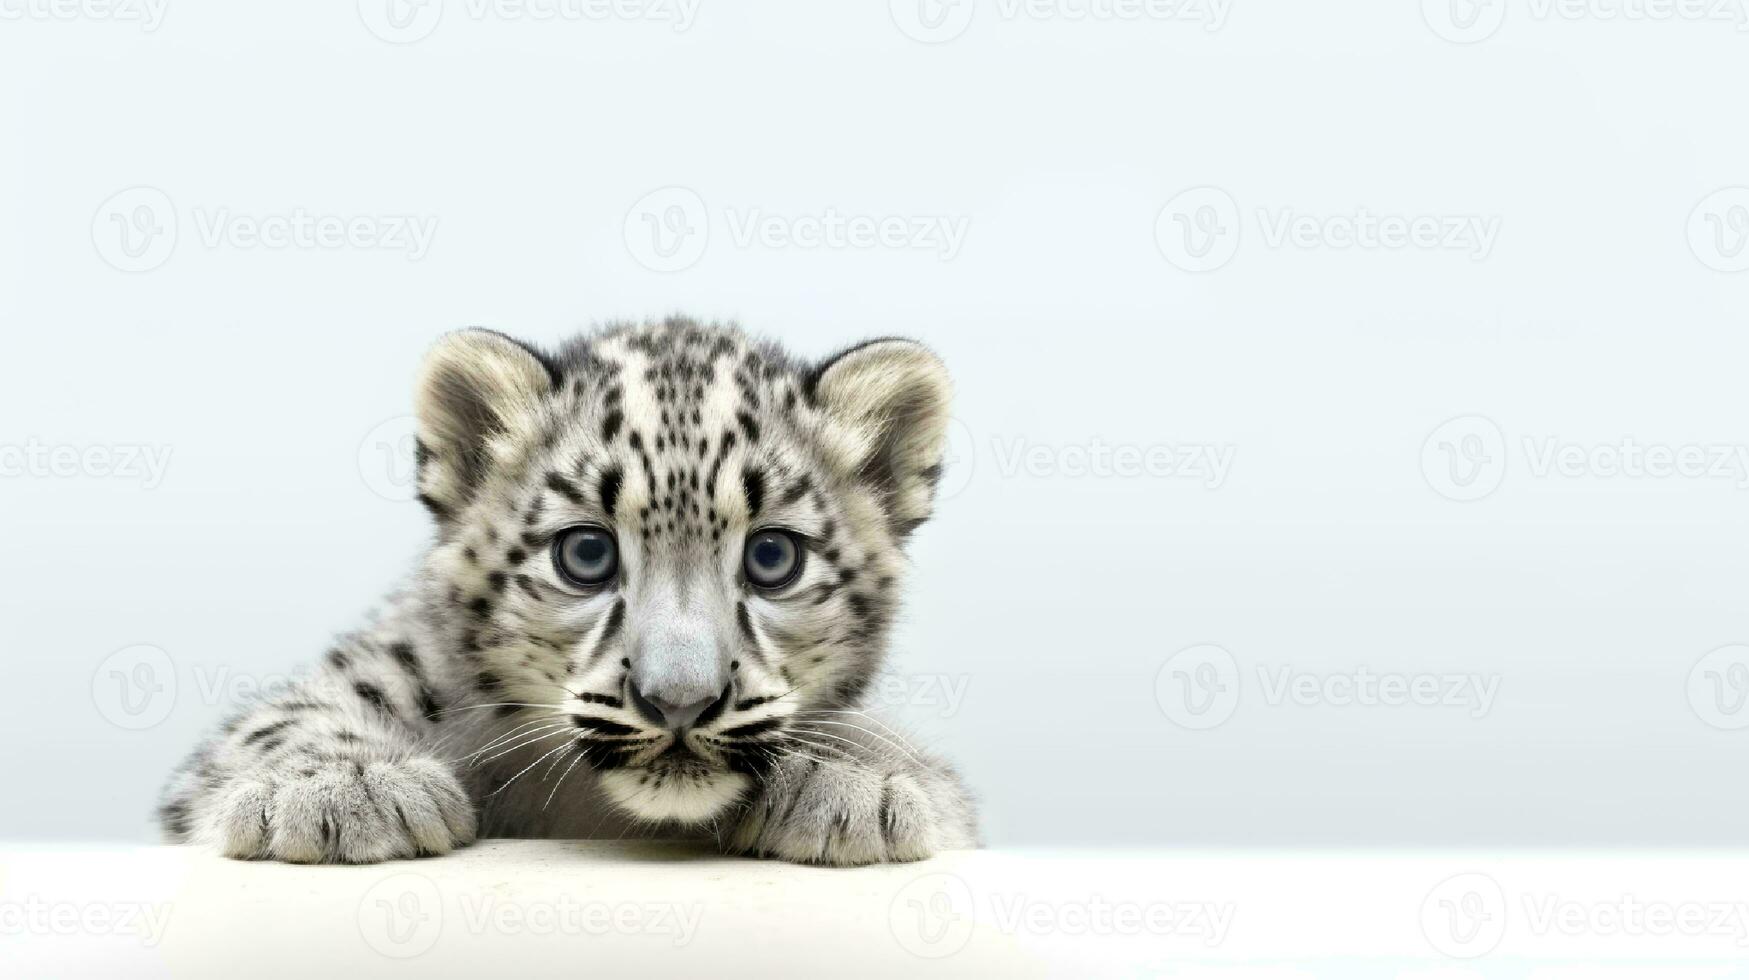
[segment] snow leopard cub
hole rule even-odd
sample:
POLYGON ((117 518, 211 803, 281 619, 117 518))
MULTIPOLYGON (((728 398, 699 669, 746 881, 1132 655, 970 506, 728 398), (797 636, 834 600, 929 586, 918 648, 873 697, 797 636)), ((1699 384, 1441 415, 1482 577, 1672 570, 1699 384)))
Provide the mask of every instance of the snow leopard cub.
POLYGON ((341 639, 313 674, 224 724, 173 776, 159 811, 167 835, 236 857, 308 862, 366 862, 447 852, 482 835, 538 837, 711 835, 725 851, 836 865, 912 860, 976 843, 975 808, 957 775, 857 709, 882 661, 904 569, 903 542, 929 514, 941 465, 950 384, 938 359, 912 341, 876 340, 810 366, 731 327, 676 320, 585 334, 550 354, 485 329, 446 335, 425 359, 416 388, 418 489, 437 534, 410 581, 367 628, 341 639))

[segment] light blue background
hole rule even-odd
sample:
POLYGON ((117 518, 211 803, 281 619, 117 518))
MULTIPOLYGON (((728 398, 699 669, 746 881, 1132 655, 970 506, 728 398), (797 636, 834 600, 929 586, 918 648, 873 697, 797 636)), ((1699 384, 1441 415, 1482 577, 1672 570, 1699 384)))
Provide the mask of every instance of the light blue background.
POLYGON ((1522 441, 1723 446, 1748 444, 1749 276, 1710 269, 1687 241, 1691 211, 1716 190, 1749 184, 1749 36, 1728 23, 1539 19, 1515 3, 1495 34, 1470 45, 1445 40, 1415 3, 1236 0, 1219 31, 1196 23, 1012 18, 982 0, 958 37, 928 45, 906 36, 885 2, 702 3, 695 24, 473 18, 460 0, 416 43, 385 43, 352 3, 263 5, 171 0, 156 31, 100 19, 0 21, 4 210, 0 214, 0 445, 169 447, 164 481, 20 474, 0 479, 1 838, 144 838, 161 779, 230 700, 207 689, 271 681, 316 656, 390 586, 429 533, 418 505, 384 497, 374 440, 409 409, 412 368, 438 331, 478 323, 549 343, 592 321, 678 312, 736 319, 813 356, 867 335, 914 334, 940 350, 959 382, 953 492, 917 540, 912 596, 895 648, 896 710, 926 743, 958 759, 983 799, 995 844, 1740 844, 1749 839, 1748 732, 1710 725, 1688 696, 1690 670, 1712 649, 1749 640, 1749 493, 1729 479, 1563 477, 1530 473, 1522 441), (738 247, 724 215, 824 213, 970 219, 965 244, 950 261, 926 250, 738 247), (224 208, 241 215, 420 215, 439 221, 427 256, 361 249, 207 247, 197 223, 224 208), (1498 217, 1493 252, 1270 247, 1255 212, 1335 215, 1498 217), (1357 672, 1492 676, 1499 696, 1480 719, 1461 707, 1268 704, 1258 667, 1327 679, 1357 672), (1226 481, 1003 471, 1015 440, 1046 447, 1212 445, 1235 451, 1226 481), (1508 464, 1498 490, 1469 504, 1444 499, 1423 474, 1423 442, 1447 419, 1478 414, 1499 427, 1508 464), (1236 202, 1242 232, 1229 263, 1197 274, 1174 266, 1155 239, 1156 218, 1179 191, 1214 186, 1236 202), (1240 701, 1223 725, 1191 731, 1162 710, 1155 680, 1173 652, 1204 643, 1231 653, 1240 701), (685 187, 707 205, 708 245, 689 268, 659 273, 637 262, 624 230, 647 193, 685 187), (152 271, 118 271, 104 202, 140 185, 162 191, 179 217, 175 251, 152 271), (177 682, 161 723, 137 732, 113 724, 105 658, 139 643, 165 651, 177 682))

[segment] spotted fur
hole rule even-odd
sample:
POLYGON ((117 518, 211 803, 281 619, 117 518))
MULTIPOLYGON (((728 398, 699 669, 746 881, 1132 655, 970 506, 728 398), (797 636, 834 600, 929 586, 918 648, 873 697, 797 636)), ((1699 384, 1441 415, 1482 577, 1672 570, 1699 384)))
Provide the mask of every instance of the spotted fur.
POLYGON ((975 809, 957 775, 860 710, 866 689, 881 668, 905 570, 904 541, 929 515, 941 460, 950 386, 937 358, 911 341, 878 340, 812 365, 730 327, 676 320, 595 331, 549 354, 483 329, 449 335, 428 355, 417 386, 419 495, 435 519, 436 537, 409 583, 368 627, 341 640, 309 677, 235 716, 174 774, 159 813, 167 835, 240 857, 308 861, 368 861, 445 852, 476 837, 708 833, 729 851, 838 865, 914 859, 976 842, 975 809), (587 523, 609 528, 618 542, 620 574, 604 586, 580 587, 554 569, 553 544, 563 531, 587 523), (772 592, 752 587, 740 565, 747 535, 770 526, 797 532, 806 553, 798 579, 772 592), (647 694, 707 705, 689 727, 669 729, 647 708, 647 694))

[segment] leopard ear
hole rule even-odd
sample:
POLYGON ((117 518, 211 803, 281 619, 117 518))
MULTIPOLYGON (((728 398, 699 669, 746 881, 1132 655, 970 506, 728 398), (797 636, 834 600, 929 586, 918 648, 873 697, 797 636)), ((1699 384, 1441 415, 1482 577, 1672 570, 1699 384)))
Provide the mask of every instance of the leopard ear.
POLYGON ((904 339, 882 339, 859 345, 823 362, 812 375, 809 391, 813 402, 826 413, 836 455, 851 474, 873 486, 885 500, 890 522, 901 537, 929 518, 941 469, 952 389, 950 379, 940 359, 923 345, 904 339))
POLYGON ((529 442, 539 420, 542 401, 557 385, 555 367, 541 352, 501 334, 483 329, 467 329, 445 335, 430 351, 421 366, 415 396, 418 436, 417 450, 419 498, 441 522, 467 503, 488 471, 529 442))

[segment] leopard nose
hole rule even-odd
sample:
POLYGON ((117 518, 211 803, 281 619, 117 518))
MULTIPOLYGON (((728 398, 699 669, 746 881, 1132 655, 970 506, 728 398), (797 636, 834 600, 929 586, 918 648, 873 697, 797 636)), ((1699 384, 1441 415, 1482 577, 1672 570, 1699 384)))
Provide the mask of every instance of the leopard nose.
POLYGON ((715 697, 709 697, 682 704, 677 704, 659 697, 647 696, 634 685, 630 691, 632 700, 637 710, 647 721, 656 726, 677 730, 705 724, 716 717, 726 705, 730 694, 727 686, 715 697))

